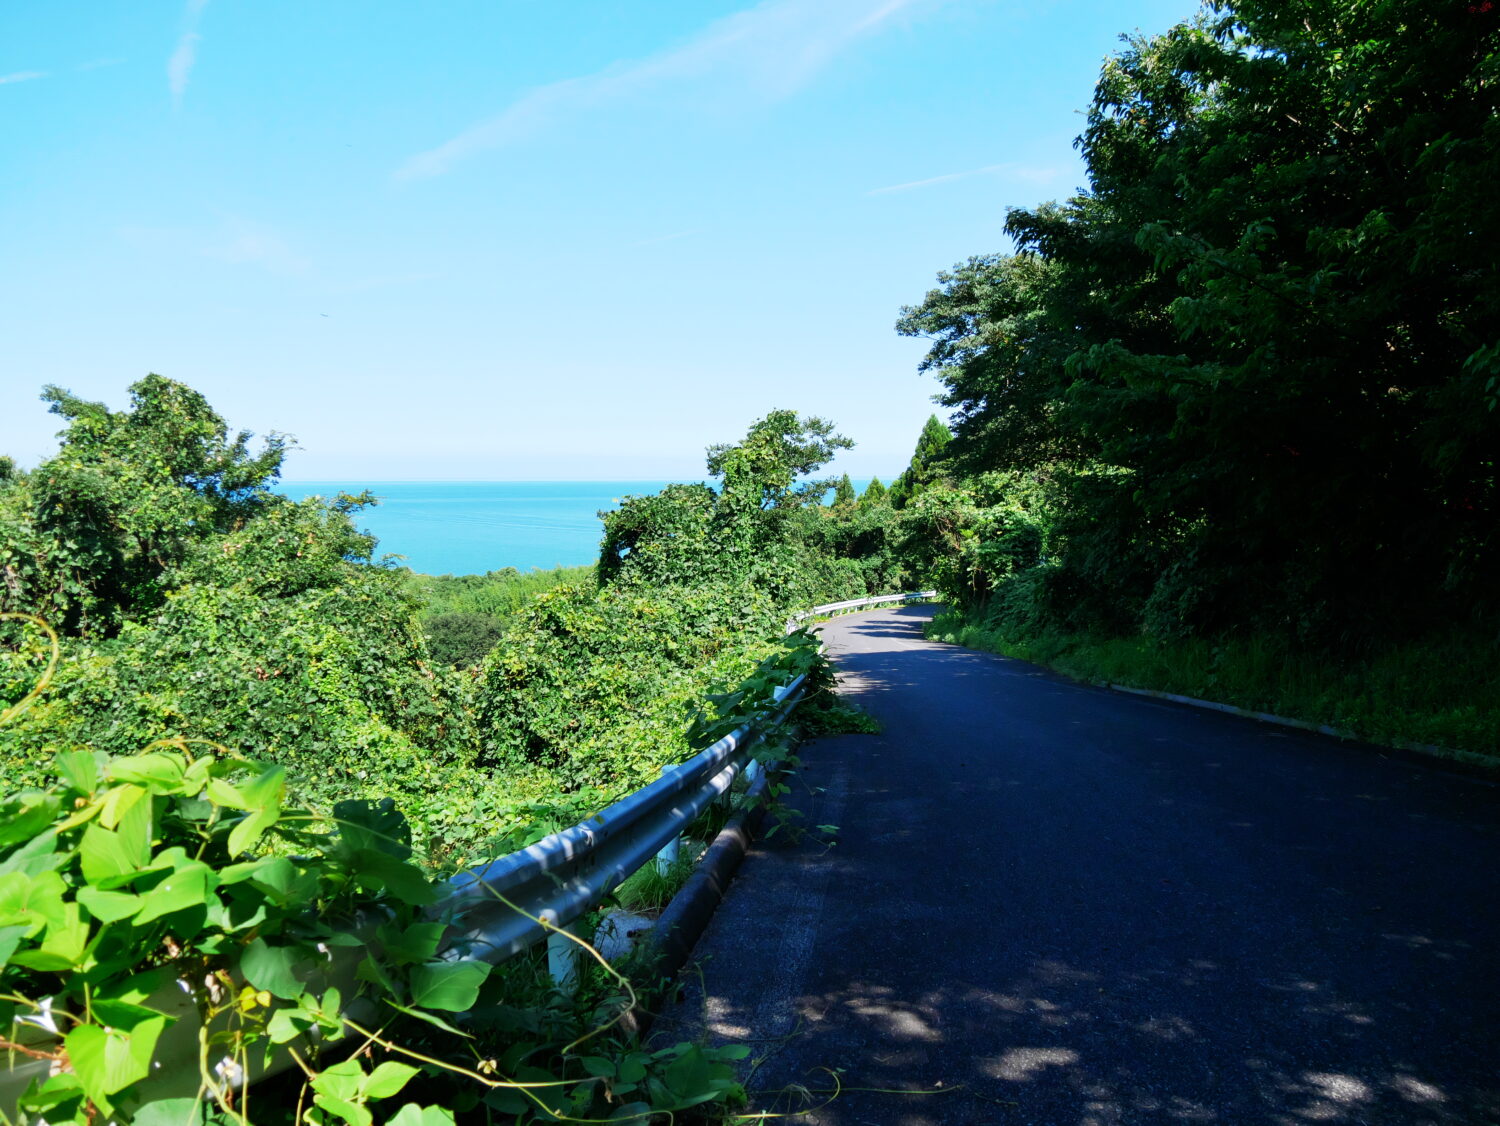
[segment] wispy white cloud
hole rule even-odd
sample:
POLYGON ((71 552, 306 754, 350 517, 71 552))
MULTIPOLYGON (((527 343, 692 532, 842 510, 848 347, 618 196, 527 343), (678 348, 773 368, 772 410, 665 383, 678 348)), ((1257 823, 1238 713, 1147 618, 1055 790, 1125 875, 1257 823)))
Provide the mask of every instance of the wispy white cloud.
POLYGON ((209 0, 187 0, 182 17, 182 31, 167 64, 167 73, 169 86, 174 102, 180 104, 188 86, 190 75, 196 61, 198 44, 202 38, 197 29, 203 12, 209 0))
POLYGON ((333 297, 356 295, 378 290, 442 281, 447 275, 418 263, 394 263, 418 268, 371 272, 361 260, 332 261, 309 254, 298 232, 237 214, 218 214, 201 223, 174 225, 124 224, 114 229, 114 237, 143 255, 168 261, 188 269, 208 261, 282 279, 296 278, 298 291, 333 297))
POLYGON ((311 261, 302 254, 274 227, 237 216, 226 216, 213 228, 123 226, 117 230, 118 236, 130 245, 149 253, 185 257, 208 258, 233 265, 252 266, 277 275, 298 275, 308 273, 311 261))
POLYGON ((181 37, 176 48, 169 59, 167 69, 170 90, 174 99, 179 103, 187 88, 192 68, 196 60, 197 45, 202 36, 195 32, 186 32, 181 37))
POLYGON ((307 258, 294 250, 282 235, 271 227, 238 218, 230 218, 220 232, 203 250, 204 255, 232 264, 254 265, 276 274, 298 274, 306 272, 310 264, 307 258))
POLYGON ((771 100, 789 96, 857 39, 870 34, 904 10, 934 0, 764 0, 759 5, 717 20, 681 45, 637 60, 619 62, 591 74, 562 80, 530 90, 494 116, 407 160, 394 174, 398 181, 438 176, 477 153, 507 145, 565 117, 657 87, 711 79, 771 100))
POLYGON ((74 71, 83 72, 90 71, 122 64, 126 61, 124 58, 106 58, 91 61, 79 64, 74 67, 74 71))
POLYGON ((903 192, 925 188, 981 175, 1000 174, 1034 183, 1044 183, 1055 177, 1056 171, 1050 168, 1033 167, 1009 163, 1000 163, 943 175, 871 189, 865 194, 871 196, 903 192))
POLYGON ((19 83, 47 77, 47 72, 29 71, 22 71, 0 76, 0 85, 19 83))

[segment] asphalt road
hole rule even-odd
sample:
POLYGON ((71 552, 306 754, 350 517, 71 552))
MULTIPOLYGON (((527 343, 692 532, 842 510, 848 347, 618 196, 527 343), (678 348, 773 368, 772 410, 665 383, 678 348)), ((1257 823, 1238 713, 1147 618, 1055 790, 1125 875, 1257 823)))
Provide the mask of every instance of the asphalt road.
POLYGON ((824 1105, 791 1121, 833 1126, 961 1124, 1272 1123, 1500 1123, 1500 865, 1500 790, 1385 757, 1373 750, 1224 715, 1080 686, 1025 663, 921 640, 929 608, 909 607, 837 619, 824 629, 847 692, 885 724, 882 735, 833 737, 808 745, 795 799, 807 825, 838 824, 836 843, 780 832, 756 845, 698 947, 684 1000, 661 1016, 655 1036, 752 1044, 754 1107, 778 1111, 824 1105))

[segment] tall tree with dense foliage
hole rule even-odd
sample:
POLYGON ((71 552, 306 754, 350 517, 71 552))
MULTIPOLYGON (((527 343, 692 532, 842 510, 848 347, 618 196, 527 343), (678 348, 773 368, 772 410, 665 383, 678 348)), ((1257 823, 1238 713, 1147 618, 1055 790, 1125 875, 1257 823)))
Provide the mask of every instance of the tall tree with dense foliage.
POLYGON ((930 415, 919 437, 912 459, 907 468, 895 481, 889 491, 890 502, 895 509, 905 508, 917 494, 941 479, 941 463, 952 438, 951 431, 934 415, 930 415))
POLYGON ((853 484, 846 472, 838 480, 831 503, 833 508, 846 508, 856 503, 857 494, 853 484))
POLYGON ((1497 509, 1500 347, 1492 312, 1500 295, 1500 215, 1474 194, 1500 172, 1500 9, 1484 4, 1237 1, 1214 3, 1201 18, 1156 37, 1132 39, 1102 73, 1081 141, 1091 190, 1063 204, 1013 211, 1006 222, 1018 253, 971 259, 900 320, 900 331, 935 339, 925 365, 943 379, 956 424, 955 461, 970 468, 1045 469, 1060 489, 1056 556, 1037 591, 1061 619, 1108 628, 1207 633, 1246 623, 1329 642, 1369 628, 1414 628, 1435 615, 1493 615, 1500 586, 1500 513, 1497 509))
POLYGON ((833 423, 816 416, 799 416, 794 410, 775 410, 753 423, 740 443, 720 443, 707 448, 707 469, 712 476, 723 479, 723 494, 757 497, 761 508, 785 508, 818 502, 834 482, 828 479, 811 477, 842 449, 853 448, 853 441, 835 432, 833 423))
POLYGON ((745 581, 774 588, 778 599, 791 596, 796 588, 788 559, 788 521, 795 510, 818 503, 834 482, 811 477, 841 449, 852 448, 852 440, 834 432, 833 424, 815 416, 802 417, 790 410, 775 410, 752 424, 741 442, 716 444, 707 449, 707 471, 722 482, 718 490, 705 485, 673 484, 654 496, 627 498, 617 510, 601 514, 605 525, 599 567, 600 582, 684 583, 712 580, 745 581))
POLYGON ((25 476, 0 474, 0 557, 5 581, 0 587, 0 608, 41 614, 66 633, 90 637, 111 636, 126 621, 160 605, 173 574, 201 542, 245 524, 268 504, 269 486, 277 477, 288 440, 272 433, 257 454, 249 451, 250 433, 233 434, 198 392, 157 375, 150 375, 130 387, 131 409, 113 413, 104 404, 84 401, 59 388, 49 386, 41 396, 65 422, 59 453, 25 476))
MULTIPOLYGON (((0 483, 0 609, 39 616, 63 634, 63 658, 50 691, 8 731, 0 774, 31 778, 55 747, 79 744, 129 754, 160 738, 205 739, 284 764, 309 796, 343 797, 362 792, 425 794, 443 785, 444 773, 470 763, 478 746, 452 674, 434 666, 414 617, 415 606, 395 573, 371 563, 374 540, 356 530, 351 517, 369 496, 294 501, 273 491, 287 439, 274 435, 255 453, 245 432, 232 435, 199 393, 154 374, 132 386, 130 409, 116 412, 52 388, 44 396, 68 423, 57 455, 0 483)), ((18 698, 38 675, 36 632, 13 621, 0 623, 0 702, 18 698)))

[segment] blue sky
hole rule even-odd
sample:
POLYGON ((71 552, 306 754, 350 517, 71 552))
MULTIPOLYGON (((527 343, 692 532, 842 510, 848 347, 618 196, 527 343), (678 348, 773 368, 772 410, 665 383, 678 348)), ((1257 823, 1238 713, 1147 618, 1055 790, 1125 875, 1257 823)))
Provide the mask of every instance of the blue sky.
POLYGON ((30 466, 53 450, 57 424, 35 397, 48 382, 123 407, 128 383, 153 370, 200 389, 233 426, 296 435, 287 478, 364 480, 681 478, 701 475, 703 446, 739 436, 751 420, 782 406, 831 418, 859 444, 835 468, 888 477, 905 464, 938 386, 915 370, 925 346, 891 331, 900 306, 920 300, 941 268, 1002 246, 1004 208, 1069 195, 1083 180, 1073 144, 1101 62, 1127 30, 1159 31, 1192 14, 1190 3, 972 0, 453 0, 440 4, 207 0, 11 0, 0 9, 0 132, 7 140, 0 204, 6 238, 0 285, 0 449, 30 466))

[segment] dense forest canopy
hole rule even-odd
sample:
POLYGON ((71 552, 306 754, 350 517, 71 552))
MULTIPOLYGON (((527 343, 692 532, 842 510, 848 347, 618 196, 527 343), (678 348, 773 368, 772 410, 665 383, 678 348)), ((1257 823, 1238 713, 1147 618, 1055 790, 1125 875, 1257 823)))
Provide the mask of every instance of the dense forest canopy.
POLYGON ((1133 38, 1103 70, 1079 145, 1087 163, 1090 190, 1067 201, 1011 211, 1006 226, 1017 252, 976 257, 948 273, 920 305, 903 311, 899 331, 934 339, 924 367, 938 375, 955 415, 954 464, 971 472, 1002 470, 1036 476, 1050 492, 1052 550, 1046 571, 1028 585, 1030 611, 1077 628, 1197 635, 1253 626, 1324 644, 1421 629, 1436 621, 1492 619, 1500 588, 1496 464, 1500 441, 1497 275, 1500 217, 1482 195, 1500 172, 1500 14, 1492 6, 1445 2, 1349 3, 1219 3, 1162 36, 1133 38))

